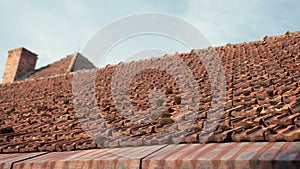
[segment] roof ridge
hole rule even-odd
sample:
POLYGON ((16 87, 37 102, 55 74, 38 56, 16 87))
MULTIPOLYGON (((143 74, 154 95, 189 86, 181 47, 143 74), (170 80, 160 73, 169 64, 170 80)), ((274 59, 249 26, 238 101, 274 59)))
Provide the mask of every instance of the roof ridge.
MULTIPOLYGON (((27 74, 27 77, 24 78, 20 81, 16 81, 11 83, 16 83, 26 81, 48 78, 51 78, 63 75, 70 73, 76 73, 71 71, 75 64, 77 59, 80 54, 79 52, 75 52, 75 53, 67 55, 66 57, 62 58, 59 60, 47 65, 34 70, 34 71, 27 74), (29 77, 36 72, 38 72, 56 63, 58 63, 67 58, 69 57, 73 57, 68 68, 66 73, 61 73, 54 75, 45 76, 41 77, 27 78, 29 77)), ((232 44, 229 46, 224 45, 222 46, 210 46, 206 48, 200 49, 193 49, 189 51, 185 52, 180 52, 183 53, 190 53, 196 50, 200 51, 204 51, 212 49, 224 48, 228 48, 234 46, 247 44, 254 43, 259 44, 263 43, 269 39, 272 38, 279 38, 288 36, 289 37, 294 35, 298 33, 300 33, 300 31, 296 31, 294 32, 286 32, 285 34, 279 35, 269 36, 271 37, 265 36, 263 39, 245 42, 242 43, 232 44)), ((108 64, 102 67, 99 67, 93 68, 99 70, 101 69, 104 69, 111 66, 116 66, 124 62, 118 62, 120 63, 112 64, 108 64)), ((175 53, 162 55, 163 56, 154 56, 150 58, 160 57, 163 57, 167 55, 175 55, 180 53, 176 52, 175 53)), ((136 61, 140 61, 142 60, 138 60, 136 61)), ((127 62, 125 63, 129 63, 131 62, 127 62)), ((93 69, 89 69, 92 70, 94 70, 93 69)))
POLYGON ((266 35, 260 39, 253 40, 242 42, 232 43, 232 44, 229 42, 226 44, 218 46, 214 46, 214 48, 224 48, 232 46, 241 45, 253 43, 257 43, 260 44, 269 39, 276 38, 280 38, 292 36, 295 34, 300 33, 300 31, 296 31, 292 32, 287 31, 283 34, 278 35, 274 35, 270 36, 266 35))
MULTIPOLYGON (((63 60, 69 57, 73 57, 71 56, 75 54, 74 52, 74 54, 70 54, 65 56, 66 57, 60 58, 61 59, 54 62, 41 67, 37 69, 35 69, 35 72, 39 71, 45 68, 49 67, 49 66, 62 61, 63 60)), ((78 53, 77 51, 76 53, 78 53)))
POLYGON ((62 76, 71 75, 72 75, 79 72, 83 72, 95 70, 103 69, 105 68, 101 68, 95 67, 97 68, 89 69, 85 69, 79 70, 75 72, 70 72, 62 73, 54 75, 40 77, 30 78, 26 78, 22 80, 11 82, 13 83, 4 83, 6 84, 0 83, 0 86, 8 85, 13 84, 28 83, 26 82, 35 81, 47 79, 50 79, 62 76))
POLYGON ((75 52, 73 55, 72 53, 73 57, 68 68, 68 72, 71 72, 75 64, 77 59, 78 59, 79 53, 80 52, 75 52))

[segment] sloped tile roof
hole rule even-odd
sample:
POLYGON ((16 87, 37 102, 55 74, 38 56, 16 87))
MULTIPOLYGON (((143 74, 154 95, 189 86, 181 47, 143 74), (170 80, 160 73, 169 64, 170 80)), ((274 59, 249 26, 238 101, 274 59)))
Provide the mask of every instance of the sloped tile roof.
MULTIPOLYGON (((299 50, 300 32, 296 32, 285 35, 267 38, 263 40, 246 43, 213 48, 218 54, 224 66, 226 77, 227 87, 225 111, 216 129, 207 135, 209 142, 269 141, 299 141, 300 115, 300 55, 299 50)), ((175 142, 180 138, 183 143, 199 143, 199 135, 203 126, 206 122, 211 100, 211 89, 205 68, 198 58, 197 52, 205 56, 207 50, 198 50, 187 53, 175 54, 189 67, 196 79, 201 95, 197 114, 193 114, 193 121, 187 121, 178 119, 183 112, 179 111, 179 104, 180 90, 174 78, 167 73, 152 69, 147 69, 131 79, 130 92, 131 105, 143 114, 150 106, 147 97, 153 88, 158 88, 165 92, 167 101, 166 109, 160 117, 149 122, 127 119, 117 111, 116 106, 112 98, 111 85, 115 70, 117 65, 95 70, 96 74, 95 86, 97 106, 101 113, 101 117, 108 123, 112 130, 100 130, 103 126, 99 115, 91 113, 86 115, 92 119, 90 126, 92 131, 101 131, 110 138, 102 143, 107 146, 134 146, 156 144, 165 144, 164 140, 175 142), (168 132, 168 126, 174 123, 174 121, 179 121, 173 132, 168 132), (120 135, 135 136, 124 139, 120 135)), ((75 110, 73 97, 72 82, 75 72, 47 78, 35 79, 9 84, 0 84, 0 152, 7 152, 66 151, 83 149, 100 148, 95 142, 83 129, 75 110)), ((90 105, 91 100, 86 100, 85 104, 90 105)), ((82 94, 90 95, 83 90, 82 94)), ((134 62, 141 63, 145 61, 134 62)))
POLYGON ((48 65, 36 70, 27 77, 25 78, 30 79, 35 78, 52 76, 60 74, 64 74, 71 71, 72 67, 74 64, 76 58, 78 54, 79 53, 75 53, 73 54, 68 56, 58 61, 48 65))

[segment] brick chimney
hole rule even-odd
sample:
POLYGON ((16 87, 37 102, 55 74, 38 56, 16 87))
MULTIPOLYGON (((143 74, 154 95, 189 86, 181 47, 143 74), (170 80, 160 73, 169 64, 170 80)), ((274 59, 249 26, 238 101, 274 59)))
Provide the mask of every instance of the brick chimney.
POLYGON ((37 58, 37 54, 35 54, 24 48, 19 48, 15 49, 8 51, 8 57, 2 81, 2 83, 10 83, 15 81, 21 78, 27 74, 34 70, 36 64, 37 58))

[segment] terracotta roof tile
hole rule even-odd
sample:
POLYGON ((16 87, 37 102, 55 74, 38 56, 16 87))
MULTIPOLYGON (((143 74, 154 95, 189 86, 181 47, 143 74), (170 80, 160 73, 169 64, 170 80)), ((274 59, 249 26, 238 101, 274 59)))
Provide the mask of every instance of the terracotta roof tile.
MULTIPOLYGON (((198 50, 175 55, 181 58, 187 65, 195 77, 201 97, 196 105, 192 105, 191 99, 186 106, 190 109, 186 112, 180 112, 181 95, 193 95, 193 92, 182 93, 174 77, 165 72, 153 69, 148 69, 139 73, 131 81, 129 94, 131 104, 138 112, 127 112, 133 116, 129 118, 118 112, 116 104, 112 98, 112 82, 116 65, 88 71, 81 71, 87 75, 96 71, 95 100, 83 100, 82 104, 87 106, 77 112, 74 103, 80 101, 81 97, 74 99, 74 93, 72 89, 72 81, 75 75, 81 73, 61 73, 65 71, 50 71, 51 64, 47 69, 42 69, 31 76, 29 80, 10 84, 0 84, 0 152, 60 151, 65 151, 95 148, 102 148, 83 129, 88 126, 90 132, 99 132, 95 137, 107 137, 102 144, 106 146, 138 146, 154 144, 177 143, 200 143, 200 136, 207 136, 210 142, 255 141, 299 141, 300 86, 299 55, 299 47, 300 33, 296 32, 286 35, 268 38, 263 41, 259 41, 213 48, 219 55, 224 65, 227 84, 225 112, 219 121, 214 121, 210 118, 220 110, 216 109, 211 111, 212 92, 208 75, 197 54, 205 56, 208 52, 207 50, 198 50), (162 103, 161 98, 152 100, 154 104, 166 104, 164 109, 152 114, 150 122, 145 116, 135 116, 149 114, 150 102, 148 97, 154 89, 159 89, 166 94, 166 103, 162 103), (78 120, 84 112, 91 121, 81 124, 78 120), (216 123, 217 127, 206 133, 201 132, 205 125, 211 126, 216 123), (47 75, 51 73, 60 75, 43 78, 34 79, 34 77, 47 75)), ((65 66, 72 61, 72 55, 58 63, 65 66)), ((94 93, 87 89, 81 89, 80 93, 94 97, 94 93)), ((84 83, 89 84, 87 79, 80 79, 84 83)), ((141 63, 145 61, 125 63, 128 64, 141 63)))
POLYGON ((65 152, 55 152, 46 154, 38 157, 25 160, 18 162, 16 162, 13 166, 14 169, 42 169, 46 168, 53 169, 64 169, 69 168, 67 169, 76 168, 91 168, 95 169, 100 168, 109 168, 113 169, 124 168, 136 169, 140 168, 140 160, 146 156, 164 147, 164 145, 159 146, 140 147, 118 148, 112 149, 90 150, 77 151, 65 152))
POLYGON ((12 168, 14 163, 17 162, 28 159, 29 158, 31 158, 36 157, 47 153, 43 152, 37 152, 35 153, 25 153, 9 154, 1 154, 0 157, 0 169, 8 169, 12 168))
POLYGON ((196 144, 174 145, 170 145, 157 152, 150 155, 142 160, 142 168, 150 169, 155 168, 175 168, 173 169, 182 168, 297 168, 299 164, 299 143, 285 143, 281 142, 273 143, 224 143, 220 144, 216 143, 206 144, 196 144))
POLYGON ((78 53, 77 53, 70 55, 58 61, 41 68, 36 70, 26 78, 29 79, 42 77, 55 76, 53 75, 64 74, 70 72, 71 72, 72 66, 73 66, 78 53))

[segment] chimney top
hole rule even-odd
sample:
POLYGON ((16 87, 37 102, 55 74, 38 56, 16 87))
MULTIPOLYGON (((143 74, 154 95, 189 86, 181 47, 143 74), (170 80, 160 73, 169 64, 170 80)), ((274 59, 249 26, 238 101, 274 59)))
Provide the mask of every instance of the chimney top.
POLYGON ((37 56, 38 55, 30 51, 24 47, 21 47, 17 48, 8 50, 8 53, 19 51, 21 52, 24 51, 32 54, 33 55, 37 56))
POLYGON ((23 77, 30 72, 34 70, 36 64, 37 58, 37 54, 34 53, 30 51, 23 47, 14 49, 8 51, 8 57, 2 81, 2 83, 10 83, 15 81, 23 77))

